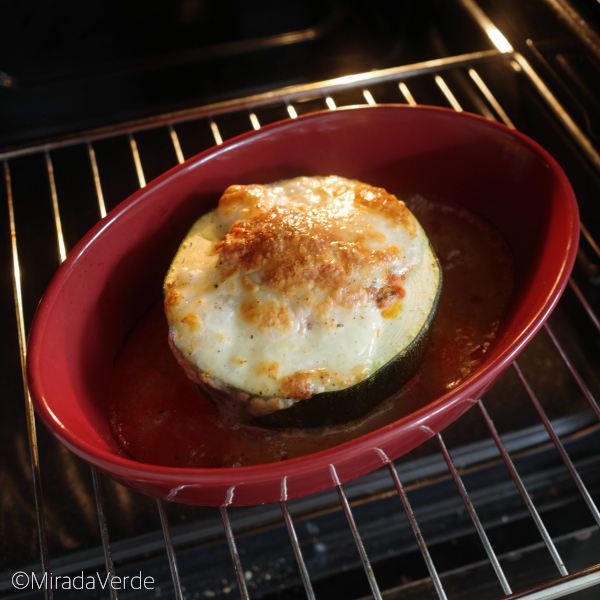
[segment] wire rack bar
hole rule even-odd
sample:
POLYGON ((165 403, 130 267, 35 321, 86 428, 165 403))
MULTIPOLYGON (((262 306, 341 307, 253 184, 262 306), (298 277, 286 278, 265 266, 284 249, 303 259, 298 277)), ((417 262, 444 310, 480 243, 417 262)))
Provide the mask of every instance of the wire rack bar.
POLYGON ((516 129, 513 123, 496 98, 475 69, 471 68, 468 71, 469 75, 484 97, 496 112, 504 124, 512 129, 516 129))
POLYGON ((95 151, 91 142, 87 142, 86 144, 90 161, 98 202, 100 218, 104 218, 107 213, 98 167, 96 157, 95 151))
POLYGON ((128 137, 136 171, 138 177, 140 188, 146 187, 146 181, 136 141, 134 137, 133 132, 128 133, 128 137))
POLYGON ((298 116, 297 112, 295 108, 291 103, 287 102, 286 101, 286 106, 288 114, 291 119, 294 119, 298 117, 298 116))
POLYGON ((171 537, 167 517, 164 508, 164 504, 162 500, 157 500, 157 506, 164 537, 166 550, 173 581, 176 600, 183 600, 184 596, 182 590, 175 553, 171 537))
POLYGON ((600 61, 600 37, 587 22, 584 16, 581 15, 572 4, 563 0, 545 0, 546 4, 553 9, 560 19, 570 30, 586 48, 595 57, 596 61, 600 61))
POLYGON ((407 103, 411 106, 417 106, 417 103, 409 90, 409 89, 405 82, 404 83, 403 81, 398 84, 400 92, 401 92, 405 99, 407 103))
POLYGON ((66 258, 67 253, 64 239, 61 220, 54 174, 54 170, 53 165, 49 151, 45 151, 45 158, 49 182, 49 186, 51 195, 51 199, 57 239, 58 244, 59 260, 62 264, 66 258))
POLYGON ((447 598, 439 576, 432 559, 428 548, 417 521, 406 493, 395 468, 392 462, 388 462, 388 467, 405 510, 410 524, 418 543, 422 555, 424 559, 435 589, 440 600, 446 600, 447 598))
POLYGON ((221 134, 215 121, 211 118, 209 120, 210 127, 216 144, 217 145, 221 145, 223 142, 221 134))
POLYGON ((287 502, 283 501, 280 503, 295 555, 300 571, 306 593, 309 600, 315 600, 314 592, 310 578, 298 540, 297 536, 289 510, 287 502))
POLYGON ((559 579, 550 581, 532 588, 515 593, 505 597, 501 600, 553 600, 564 597, 600 584, 600 565, 583 570, 578 573, 559 579))
POLYGON ((593 250, 597 258, 600 259, 600 247, 583 223, 581 226, 581 232, 583 236, 589 244, 593 250))
POLYGON ((506 60, 506 54, 495 50, 487 50, 389 68, 307 84, 290 86, 263 93, 206 105, 199 107, 96 129, 57 139, 24 147, 7 150, 0 152, 0 160, 70 146, 83 142, 92 142, 114 136, 120 133, 132 133, 161 126, 199 119, 205 117, 212 117, 243 108, 247 110, 280 102, 289 102, 315 93, 322 94, 357 88, 362 84, 375 84, 415 77, 424 74, 497 60, 506 60))
POLYGON ((382 596, 372 568, 354 518, 351 508, 333 465, 329 465, 332 476, 335 483, 339 498, 351 529, 354 540, 360 555, 361 560, 370 585, 373 596, 376 600, 382 600, 382 596))
MULTIPOLYGON (((115 576, 115 571, 110 548, 109 538, 104 507, 104 502, 101 483, 98 472, 91 466, 92 477, 95 496, 101 536, 106 568, 107 572, 111 581, 115 576)), ((117 600, 117 591, 112 585, 108 585, 109 589, 111 600, 117 600)))
POLYGON ((525 58, 521 54, 515 53, 515 60, 548 105, 567 130, 596 169, 600 171, 600 155, 589 139, 583 132, 533 69, 525 58))
POLYGON ((600 334, 600 320, 581 291, 579 287, 573 279, 574 278, 570 278, 569 283, 570 287, 574 292, 582 306, 597 330, 600 334))
POLYGON ((374 98, 371 92, 371 91, 366 88, 362 89, 363 96, 369 106, 376 106, 377 103, 374 98))
MULTIPOLYGON (((27 341, 24 320, 20 269, 15 221, 11 176, 8 161, 3 161, 8 207, 11 241, 11 247, 13 267, 13 291, 15 307, 21 368, 26 414, 26 421, 34 495, 35 509, 38 527, 38 536, 42 567, 45 574, 50 575, 48 547, 42 488, 35 418, 33 404, 28 388, 26 370, 27 341)), ((46 600, 53 600, 53 591, 50 586, 44 586, 44 593, 46 600)))
POLYGON ((463 112, 463 109, 458 101, 441 75, 434 75, 434 80, 444 95, 447 99, 453 109, 457 112, 463 112))
POLYGON ((184 156, 181 147, 178 135, 171 122, 168 127, 169 134, 173 144, 178 162, 180 165, 185 161, 184 156))
POLYGON ((259 130, 261 126, 257 117, 255 113, 251 111, 250 110, 249 115, 248 115, 252 126, 255 131, 259 130))
POLYGON ((452 476, 457 486, 473 522, 497 577, 505 594, 510 594, 512 590, 496 555, 494 551, 467 491, 441 435, 438 432, 437 437, 443 455, 450 470, 452 476))
POLYGON ((511 458, 503 443, 493 422, 482 401, 478 401, 478 405, 492 436, 513 479, 518 488, 521 495, 551 555, 554 562, 562 576, 566 576, 569 574, 562 559, 539 514, 526 489, 520 476, 517 471, 511 458))
POLYGON ((600 525, 600 513, 587 489, 552 425, 535 394, 525 377, 516 360, 512 365, 524 386, 540 417, 555 446, 559 452, 594 518, 599 527, 600 525))
POLYGON ((238 551, 226 507, 220 507, 220 511, 232 560, 236 574, 242 600, 249 600, 249 595, 238 551))
POLYGON ((544 327, 549 336, 564 362, 568 368, 579 387, 599 420, 600 420, 600 408, 587 385, 575 368, 565 351, 548 324, 547 322, 544 327))
POLYGON ((458 0, 480 27, 488 36, 494 45, 506 53, 512 53, 515 63, 525 74, 541 96, 595 167, 600 171, 600 155, 589 139, 582 131, 532 67, 524 56, 514 51, 507 40, 477 4, 472 0, 458 0))

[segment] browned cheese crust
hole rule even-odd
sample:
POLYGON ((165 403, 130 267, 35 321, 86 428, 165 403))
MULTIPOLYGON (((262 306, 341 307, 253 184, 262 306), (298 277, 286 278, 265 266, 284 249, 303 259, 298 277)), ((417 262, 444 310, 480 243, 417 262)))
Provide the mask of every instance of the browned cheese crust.
MULTIPOLYGON (((363 278, 356 277, 362 269, 389 264, 400 256, 401 251, 394 244, 378 250, 369 249, 367 241, 379 241, 381 233, 363 228, 352 229, 353 215, 343 216, 340 229, 340 214, 336 212, 336 204, 326 207, 297 207, 275 206, 265 209, 260 206, 265 190, 261 185, 242 186, 236 185, 227 189, 219 202, 219 210, 228 211, 231 206, 245 206, 248 217, 235 223, 231 231, 215 246, 223 282, 241 269, 244 274, 242 283, 248 292, 258 285, 252 274, 260 278, 260 282, 284 297, 289 297, 304 291, 309 292, 304 299, 308 304, 312 304, 311 290, 317 289, 321 292, 319 304, 315 308, 316 314, 324 318, 332 305, 353 308, 369 298, 375 300, 384 316, 398 298, 404 296, 403 278, 388 272, 382 286, 365 287, 363 278)), ((383 189, 360 184, 353 186, 338 186, 336 197, 352 193, 354 205, 406 225, 414 231, 414 223, 405 205, 383 189)), ((285 306, 275 301, 265 303, 248 302, 243 305, 243 315, 248 322, 261 326, 275 327, 284 330, 291 324, 285 306)))

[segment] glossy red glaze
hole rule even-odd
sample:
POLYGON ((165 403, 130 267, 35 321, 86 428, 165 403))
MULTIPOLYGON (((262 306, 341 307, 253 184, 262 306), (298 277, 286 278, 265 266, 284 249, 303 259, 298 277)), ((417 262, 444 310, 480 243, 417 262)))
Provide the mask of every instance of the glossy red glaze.
POLYGON ((524 135, 476 116, 430 107, 380 106, 352 108, 313 114, 262 128, 209 150, 166 173, 122 203, 83 238, 57 272, 41 302, 31 332, 28 355, 28 377, 37 412, 50 431, 73 452, 118 481, 142 493, 188 503, 211 505, 240 505, 273 502, 313 493, 366 473, 414 448, 455 420, 483 395, 545 321, 566 285, 575 257, 579 232, 578 209, 572 190, 558 164, 540 147, 524 135), (223 190, 230 184, 265 183, 294 176, 333 174, 357 179, 397 192, 419 192, 452 198, 496 224, 516 255, 518 292, 498 335, 496 343, 480 367, 458 386, 424 408, 377 431, 328 450, 283 462, 231 469, 181 469, 143 464, 125 456, 111 435, 106 414, 112 363, 128 331, 159 295, 164 274, 179 243, 194 219, 215 205, 223 190))

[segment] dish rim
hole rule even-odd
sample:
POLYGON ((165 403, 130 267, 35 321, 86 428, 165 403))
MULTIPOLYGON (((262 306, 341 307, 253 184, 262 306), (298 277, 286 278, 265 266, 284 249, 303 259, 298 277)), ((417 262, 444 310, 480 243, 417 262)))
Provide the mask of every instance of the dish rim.
POLYGON ((420 421, 443 408, 447 409, 459 402, 476 403, 472 392, 488 385, 503 372, 542 326, 556 305, 568 281, 578 247, 579 223, 577 203, 569 181, 556 160, 541 146, 523 133, 475 114, 455 111, 446 107, 382 104, 375 106, 359 105, 315 112, 265 125, 260 130, 246 132, 189 158, 158 177, 120 203, 90 229, 73 248, 55 273, 40 302, 30 331, 27 356, 27 379, 36 411, 50 431, 68 448, 87 462, 110 474, 127 479, 143 477, 145 481, 158 480, 172 484, 229 484, 254 483, 309 472, 376 448, 374 441, 383 442, 405 431, 419 426, 420 421), (52 409, 52 400, 47 399, 37 376, 36 365, 42 360, 39 349, 53 305, 60 300, 60 290, 79 262, 84 260, 88 249, 100 235, 116 221, 143 203, 145 196, 165 185, 185 171, 199 168, 205 163, 238 146, 269 135, 274 130, 306 125, 311 121, 326 119, 328 115, 347 113, 349 117, 355 111, 396 111, 445 112, 457 119, 476 120, 484 127, 499 129, 530 149, 548 164, 569 198, 570 233, 568 246, 554 280, 548 283, 539 304, 518 335, 500 347, 495 345, 482 363, 453 389, 406 416, 362 436, 317 452, 283 461, 231 468, 210 468, 173 467, 150 464, 99 447, 87 441, 60 421, 52 409))

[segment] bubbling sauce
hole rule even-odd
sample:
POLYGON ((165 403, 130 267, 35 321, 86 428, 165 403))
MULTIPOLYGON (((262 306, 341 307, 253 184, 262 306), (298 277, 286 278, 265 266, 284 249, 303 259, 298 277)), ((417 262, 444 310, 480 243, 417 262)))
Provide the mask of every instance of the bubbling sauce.
POLYGON ((186 376, 174 357, 167 343, 168 331, 161 299, 133 329, 115 362, 109 404, 109 420, 114 437, 133 458, 146 463, 168 466, 204 468, 234 467, 275 462, 316 452, 356 438, 397 420, 428 404, 457 385, 480 364, 493 342, 510 301, 514 285, 514 268, 512 254, 499 233, 485 221, 455 203, 435 197, 413 195, 402 198, 424 228, 442 266, 443 288, 427 352, 419 371, 408 384, 364 418, 352 423, 328 428, 269 430, 249 425, 233 425, 220 415, 213 405, 186 376))

